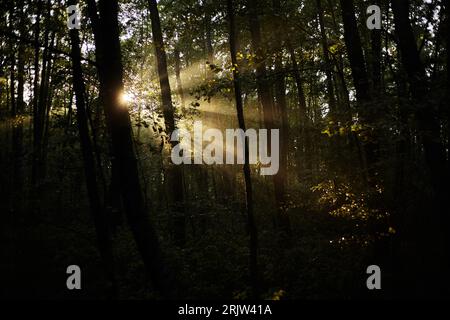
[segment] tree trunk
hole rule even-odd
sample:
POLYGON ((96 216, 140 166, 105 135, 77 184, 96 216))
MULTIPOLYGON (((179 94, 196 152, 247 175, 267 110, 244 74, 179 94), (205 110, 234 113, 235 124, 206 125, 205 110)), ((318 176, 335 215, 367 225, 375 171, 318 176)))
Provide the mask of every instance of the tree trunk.
MULTIPOLYGON (((382 94, 382 66, 381 68, 382 62, 382 30, 376 29, 370 30, 371 42, 371 74, 373 90, 373 95, 376 97, 380 97, 382 94)), ((381 7, 382 0, 376 0, 375 3, 381 7)))
POLYGON ((295 52, 289 40, 287 42, 287 47, 291 58, 292 68, 292 73, 297 89, 297 98, 300 115, 300 123, 303 127, 308 121, 307 112, 307 108, 305 95, 303 87, 303 82, 302 78, 295 53, 295 52))
MULTIPOLYGON (((88 119, 86 108, 85 89, 84 81, 82 73, 80 43, 77 29, 69 30, 71 46, 73 86, 76 98, 77 116, 77 120, 84 167, 87 191, 90 205, 91 216, 92 216, 97 236, 97 241, 107 279, 112 282, 110 284, 112 290, 111 294, 116 295, 116 287, 114 273, 114 263, 111 239, 109 226, 109 222, 106 216, 105 211, 101 204, 99 193, 97 178, 96 167, 91 139, 89 134, 88 119)), ((77 0, 72 0, 68 2, 72 5, 76 5, 77 0)))
MULTIPOLYGON (((353 0, 340 0, 344 29, 344 35, 353 81, 355 87, 357 103, 360 108, 360 113, 362 120, 366 123, 375 123, 379 112, 378 108, 373 105, 372 100, 368 74, 366 69, 366 65, 364 57, 355 14, 355 9, 353 0)), ((364 146, 364 154, 366 158, 365 178, 370 186, 376 186, 376 181, 379 149, 378 134, 374 129, 370 137, 364 146)), ((382 50, 378 47, 380 43, 375 43, 375 50, 382 50)), ((358 137, 354 136, 356 144, 359 145, 358 137)), ((381 39, 375 39, 376 42, 381 39)))
POLYGON ((99 0, 99 17, 97 11, 95 0, 88 0, 88 9, 94 32, 94 37, 96 45, 96 57, 100 82, 100 91, 108 126, 111 136, 113 157, 117 162, 121 194, 127 219, 144 263, 146 270, 154 285, 165 297, 173 297, 175 288, 172 276, 164 264, 157 235, 147 215, 140 183, 136 158, 133 146, 131 123, 127 107, 121 103, 120 96, 123 92, 123 69, 121 59, 118 18, 118 0, 99 0))
MULTIPOLYGON (((167 59, 163 39, 159 14, 156 0, 148 0, 152 29, 153 41, 154 45, 161 91, 162 107, 166 128, 166 132, 169 137, 176 128, 175 119, 175 111, 172 103, 171 92, 167 67, 167 59)), ((184 197, 183 182, 182 167, 173 165, 169 167, 167 171, 173 205, 174 239, 177 245, 184 245, 186 236, 186 221, 184 203, 184 197)))
POLYGON ((33 186, 36 186, 38 178, 38 173, 40 148, 40 143, 39 134, 40 130, 39 123, 38 101, 39 97, 39 63, 40 49, 39 44, 40 28, 40 24, 42 5, 42 0, 38 0, 37 7, 37 13, 35 25, 34 29, 34 68, 33 91, 33 144, 32 167, 32 182, 33 186))
MULTIPOLYGON (((429 170, 430 180, 434 194, 430 206, 430 218, 426 220, 429 225, 417 227, 421 229, 426 228, 440 229, 445 241, 444 247, 439 255, 434 253, 441 248, 438 244, 425 240, 420 243, 419 254, 425 258, 426 264, 420 272, 424 274, 434 274, 436 278, 429 283, 421 283, 427 288, 437 293, 436 289, 445 291, 448 287, 448 280, 441 281, 446 278, 446 272, 449 265, 449 257, 450 239, 448 229, 450 225, 447 200, 448 194, 448 181, 446 165, 445 151, 440 136, 440 124, 433 109, 433 105, 429 102, 429 89, 424 65, 421 61, 414 34, 409 19, 409 1, 405 0, 391 2, 394 15, 395 28, 398 38, 398 43, 402 64, 406 72, 408 79, 410 96, 414 105, 415 115, 426 162, 429 170), (440 270, 439 266, 444 266, 440 270)), ((415 224, 420 224, 418 220, 415 224)), ((424 289, 420 286, 419 290, 424 289)))
POLYGON ((255 59, 256 65, 256 76, 258 96, 263 110, 264 124, 267 129, 271 129, 274 127, 273 120, 273 98, 271 92, 269 83, 267 78, 265 58, 263 50, 261 31, 258 15, 257 2, 256 0, 248 0, 249 19, 251 36, 251 41, 253 53, 256 55, 255 59))
POLYGON ((209 0, 204 0, 203 6, 204 10, 204 18, 205 36, 205 40, 206 50, 208 62, 210 64, 214 64, 214 51, 212 41, 213 36, 212 31, 211 24, 211 20, 210 5, 209 0))
POLYGON ((280 161, 278 173, 273 177, 274 181, 274 187, 277 210, 278 217, 277 219, 280 224, 280 226, 286 233, 290 233, 290 224, 289 217, 286 210, 286 192, 287 178, 288 156, 289 132, 289 128, 286 95, 286 75, 283 64, 283 40, 282 20, 283 22, 280 0, 273 0, 273 5, 275 26, 274 35, 276 55, 275 62, 275 103, 275 108, 281 116, 280 127, 280 161))
MULTIPOLYGON (((14 127, 13 136, 14 160, 14 189, 19 191, 17 205, 21 204, 20 197, 22 193, 23 183, 22 165, 23 143, 23 120, 22 116, 25 108, 24 97, 24 86, 25 82, 24 78, 25 72, 25 48, 23 42, 21 41, 18 46, 17 71, 17 92, 16 113, 17 117, 16 126, 14 127)), ((19 31, 21 36, 23 36, 25 32, 25 20, 22 9, 19 9, 19 31)))
POLYGON ((332 67, 329 55, 328 42, 326 33, 325 28, 323 16, 323 10, 321 0, 316 0, 317 7, 318 13, 318 19, 320 28, 322 47, 325 65, 326 80, 327 88, 328 100, 330 113, 332 117, 335 117, 336 111, 336 101, 334 91, 332 71, 332 67))
POLYGON ((358 27, 355 15, 355 10, 353 0, 340 0, 344 29, 344 36, 352 73, 356 93, 356 97, 359 104, 367 103, 369 99, 369 84, 360 37, 358 31, 358 27))
MULTIPOLYGON (((250 282, 252 289, 252 298, 257 299, 259 295, 258 266, 257 261, 258 238, 256 225, 253 210, 252 187, 251 173, 249 163, 249 156, 248 139, 245 139, 244 145, 245 147, 245 161, 243 170, 244 174, 246 198, 246 203, 248 226, 250 240, 249 244, 250 252, 250 271, 250 282)), ((233 69, 233 80, 237 114, 239 125, 240 128, 245 131, 246 129, 244 117, 242 96, 240 78, 239 74, 237 70, 238 63, 236 55, 237 55, 236 39, 237 39, 233 4, 233 0, 227 0, 227 11, 229 23, 229 36, 230 52, 232 63, 236 68, 233 69)))

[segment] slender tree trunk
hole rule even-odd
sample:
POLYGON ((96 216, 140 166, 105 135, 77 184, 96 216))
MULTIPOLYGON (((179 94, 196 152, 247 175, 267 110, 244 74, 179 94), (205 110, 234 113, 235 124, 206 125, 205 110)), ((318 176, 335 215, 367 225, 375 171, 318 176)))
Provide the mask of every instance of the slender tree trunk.
MULTIPOLYGON (((21 203, 20 199, 22 192, 23 184, 22 165, 23 143, 23 115, 25 107, 24 98, 24 91, 25 59, 25 47, 21 41, 18 46, 17 71, 17 83, 16 122, 13 133, 14 163, 14 178, 15 184, 14 189, 18 191, 18 195, 16 205, 20 205, 21 203)), ((25 23, 22 9, 19 9, 19 31, 21 36, 23 36, 25 23)))
POLYGON ((300 122, 303 127, 308 121, 306 100, 303 85, 303 81, 298 64, 294 49, 293 49, 292 45, 288 39, 287 43, 287 47, 291 58, 292 68, 292 75, 293 75, 297 90, 297 98, 300 115, 300 122))
POLYGON ((328 42, 326 33, 325 28, 323 16, 323 10, 321 0, 316 0, 316 2, 318 13, 318 18, 321 36, 322 48, 324 58, 325 66, 326 79, 328 100, 330 112, 333 118, 337 112, 336 107, 336 101, 334 91, 332 71, 332 66, 329 55, 328 42))
MULTIPOLYGON (((11 117, 13 118, 12 139, 13 161, 13 185, 11 189, 13 193, 12 202, 13 208, 17 211, 21 212, 22 203, 21 198, 23 190, 23 183, 21 161, 21 156, 23 151, 22 145, 23 127, 21 115, 23 111, 23 97, 24 75, 24 46, 20 42, 19 44, 17 52, 17 98, 15 98, 16 90, 15 82, 16 84, 16 50, 14 47, 14 42, 11 41, 10 51, 11 57, 11 61, 10 65, 11 71, 10 79, 11 111, 11 117)), ((13 2, 12 4, 11 2, 9 27, 12 34, 15 28, 14 23, 15 18, 13 2)), ((18 15, 19 23, 19 31, 23 31, 23 15, 20 8, 18 15)))
MULTIPOLYGON (((249 235, 250 239, 249 248, 250 246, 250 279, 252 290, 252 294, 254 299, 258 298, 259 294, 258 267, 257 259, 258 241, 257 229, 254 217, 253 208, 251 173, 249 163, 249 156, 248 139, 246 139, 244 143, 245 149, 244 178, 245 182, 246 202, 249 235)), ((231 59, 234 66, 238 66, 236 40, 237 39, 234 13, 233 0, 227 0, 227 11, 229 23, 229 39, 231 59)), ((244 117, 240 77, 236 67, 233 70, 233 80, 236 103, 237 116, 240 128, 245 131, 246 129, 244 117)))
POLYGON ((256 65, 256 76, 258 96, 262 107, 264 120, 264 124, 267 129, 271 129, 274 127, 273 120, 273 99, 270 88, 269 82, 267 78, 265 56, 264 56, 261 32, 260 24, 258 16, 257 1, 255 0, 248 0, 249 19, 251 36, 251 41, 253 53, 257 56, 255 57, 256 65))
POLYGON ((17 114, 17 107, 15 95, 16 93, 16 85, 15 87, 16 79, 16 73, 15 68, 16 70, 16 64, 15 49, 11 44, 10 67, 11 72, 10 75, 10 94, 11 98, 10 101, 11 107, 10 105, 11 116, 15 118, 17 114))
MULTIPOLYGON (((204 14, 203 20, 204 36, 204 41, 206 57, 206 64, 213 65, 214 63, 214 50, 212 42, 213 38, 213 30, 211 26, 211 4, 210 0, 202 0, 202 7, 204 14)), ((207 66, 206 73, 206 79, 210 79, 213 74, 207 66)))
POLYGON ((46 176, 47 165, 47 159, 48 143, 50 132, 50 112, 52 104, 53 94, 54 90, 51 86, 51 78, 53 74, 54 68, 54 58, 52 50, 55 46, 55 38, 56 34, 52 32, 52 34, 49 46, 48 45, 49 50, 47 54, 47 68, 46 75, 41 79, 45 79, 42 84, 43 92, 41 95, 40 108, 40 112, 42 131, 41 164, 40 169, 42 179, 46 176))
POLYGON ((283 22, 280 0, 273 0, 272 3, 275 16, 274 18, 275 24, 274 36, 276 53, 275 62, 275 72, 276 76, 275 81, 275 108, 281 116, 280 127, 280 163, 278 173, 273 177, 274 181, 274 188, 277 208, 278 220, 286 233, 290 233, 290 223, 286 208, 286 192, 287 178, 288 156, 289 132, 288 114, 287 110, 286 91, 286 74, 283 63, 283 40, 282 20, 283 22))
POLYGON ((446 104, 447 124, 447 163, 447 174, 450 178, 450 155, 449 157, 450 149, 450 108, 448 102, 450 99, 450 4, 448 0, 445 3, 446 28, 446 55, 447 87, 447 100, 446 104))
POLYGON ((182 108, 186 107, 185 106, 185 99, 183 87, 181 77, 181 63, 180 52, 178 48, 175 48, 174 54, 175 62, 175 73, 176 77, 177 87, 178 94, 180 98, 182 108))
POLYGON ((40 24, 42 5, 42 0, 38 0, 37 7, 37 13, 35 25, 34 30, 34 69, 33 92, 33 139, 32 174, 32 182, 33 186, 36 186, 38 179, 38 169, 40 149, 40 143, 39 134, 40 130, 39 123, 38 101, 39 97, 39 70, 40 68, 39 63, 40 49, 39 44, 40 28, 40 24))
MULTIPOLYGON (((373 89, 373 96, 378 97, 382 96, 382 29, 374 29, 370 31, 371 43, 371 74, 373 89)), ((375 3, 380 6, 382 1, 383 0, 376 0, 375 3)))
MULTIPOLYGON (((172 103, 171 92, 167 67, 167 61, 160 21, 159 13, 156 0, 148 0, 148 3, 152 25, 153 43, 154 43, 159 79, 161 90, 162 106, 166 129, 169 138, 176 128, 175 119, 175 110, 172 103)), ((182 167, 173 165, 169 167, 167 171, 170 185, 171 195, 173 202, 173 216, 175 242, 179 245, 184 245, 186 236, 186 221, 184 203, 184 197, 183 182, 182 167)))

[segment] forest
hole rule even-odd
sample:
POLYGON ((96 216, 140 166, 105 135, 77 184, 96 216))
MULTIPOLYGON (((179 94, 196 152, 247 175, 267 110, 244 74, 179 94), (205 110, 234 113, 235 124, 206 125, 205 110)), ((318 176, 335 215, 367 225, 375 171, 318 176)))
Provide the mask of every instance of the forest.
POLYGON ((444 0, 0 0, 0 299, 201 300, 284 300, 450 298, 449 121, 449 2, 444 0), (373 279, 369 270, 379 272, 373 279), (72 269, 80 277, 71 278, 72 269))

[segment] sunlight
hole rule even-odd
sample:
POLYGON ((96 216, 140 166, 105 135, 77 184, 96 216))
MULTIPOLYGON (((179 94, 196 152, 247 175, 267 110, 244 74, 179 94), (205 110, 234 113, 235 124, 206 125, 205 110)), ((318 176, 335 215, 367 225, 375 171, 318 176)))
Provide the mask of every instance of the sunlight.
POLYGON ((125 91, 126 92, 121 93, 120 98, 121 103, 124 104, 129 104, 134 101, 135 98, 133 94, 130 93, 125 91))

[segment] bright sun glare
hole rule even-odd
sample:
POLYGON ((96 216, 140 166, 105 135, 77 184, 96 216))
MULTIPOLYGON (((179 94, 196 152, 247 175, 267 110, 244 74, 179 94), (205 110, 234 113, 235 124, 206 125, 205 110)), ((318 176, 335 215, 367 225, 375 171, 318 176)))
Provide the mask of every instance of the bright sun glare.
POLYGON ((124 92, 120 95, 120 99, 123 104, 127 104, 131 103, 134 99, 134 97, 131 93, 125 92, 124 92))

